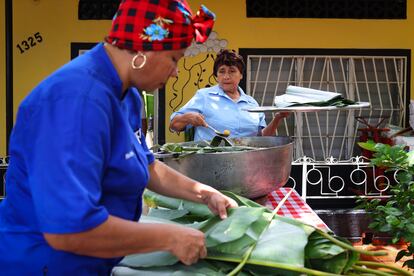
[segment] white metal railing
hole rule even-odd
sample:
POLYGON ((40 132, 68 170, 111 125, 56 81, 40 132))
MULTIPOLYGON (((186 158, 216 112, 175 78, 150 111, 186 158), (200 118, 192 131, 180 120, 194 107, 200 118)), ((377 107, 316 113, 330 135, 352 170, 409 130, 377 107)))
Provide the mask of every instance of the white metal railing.
POLYGON ((290 178, 294 182, 292 187, 296 187, 296 182, 300 183, 302 191, 301 195, 304 200, 315 199, 355 199, 358 197, 383 198, 390 197, 386 194, 392 183, 398 183, 396 176, 397 172, 393 172, 391 180, 390 177, 381 173, 378 169, 368 162, 367 158, 360 156, 353 157, 348 160, 338 160, 332 156, 323 161, 317 161, 309 157, 305 156, 292 162, 292 166, 298 165, 302 166, 301 178, 298 179, 290 178), (348 166, 350 173, 341 174, 341 170, 335 170, 335 166, 348 166), (359 188, 357 193, 344 189, 353 187, 359 188), (309 193, 309 190, 312 186, 317 188, 318 192, 309 193))
POLYGON ((4 198, 5 196, 5 173, 8 167, 8 157, 0 157, 0 174, 1 172, 3 176, 0 180, 1 181, 0 184, 2 188, 3 194, 0 191, 0 200, 4 198))
MULTIPOLYGON (((358 137, 358 128, 365 127, 354 118, 357 116, 367 118, 367 122, 375 125, 379 118, 386 118, 384 123, 402 126, 406 120, 406 108, 408 104, 406 77, 407 71, 407 56, 330 56, 308 55, 247 55, 247 74, 246 91, 255 98, 261 106, 268 106, 273 104, 274 97, 285 93, 288 84, 342 93, 345 98, 357 101, 366 101, 371 103, 371 108, 367 110, 335 111, 311 113, 297 112, 283 121, 276 134, 290 136, 295 138, 295 158, 307 155, 316 160, 323 160, 328 156, 333 156, 340 160, 348 160, 353 156, 359 154, 359 150, 354 147, 358 137)), ((270 122, 270 114, 266 114, 270 122)))
MULTIPOLYGON (((294 188, 299 185, 301 189, 301 196, 305 201, 311 199, 355 199, 358 197, 383 198, 388 197, 387 192, 389 190, 391 183, 398 183, 396 176, 396 172, 394 172, 392 178, 386 175, 379 173, 375 167, 364 157, 360 156, 353 157, 348 160, 339 160, 333 157, 330 157, 323 161, 318 161, 306 156, 304 156, 292 162, 292 166, 301 166, 301 175, 298 179, 291 175, 289 179, 288 186, 294 188), (341 174, 341 170, 335 170, 335 166, 347 166, 351 172, 348 177, 344 177, 344 173, 341 174), (344 188, 357 187, 360 194, 358 194, 347 191, 344 188), (311 187, 316 187, 318 192, 310 192, 311 187), (341 183, 335 187, 334 182, 341 183)), ((0 194, 0 199, 4 198, 5 194, 5 174, 8 164, 8 159, 0 157, 0 172, 3 172, 3 177, 2 184, 4 195, 0 194)))

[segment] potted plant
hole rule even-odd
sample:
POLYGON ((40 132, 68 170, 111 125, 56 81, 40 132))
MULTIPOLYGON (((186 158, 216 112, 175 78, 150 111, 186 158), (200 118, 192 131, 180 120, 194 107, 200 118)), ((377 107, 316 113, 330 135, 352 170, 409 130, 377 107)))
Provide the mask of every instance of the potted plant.
POLYGON ((356 208, 362 208, 367 211, 372 220, 369 226, 373 231, 388 233, 392 238, 392 243, 403 241, 407 243, 407 248, 399 251, 395 260, 396 262, 405 257, 410 257, 402 265, 410 268, 414 268, 414 177, 414 151, 406 151, 404 146, 398 145, 391 146, 386 144, 378 143, 371 141, 357 143, 364 149, 374 152, 371 162, 375 166, 386 169, 386 171, 395 171, 397 183, 390 187, 390 197, 386 200, 363 198, 359 199, 360 205, 356 208))

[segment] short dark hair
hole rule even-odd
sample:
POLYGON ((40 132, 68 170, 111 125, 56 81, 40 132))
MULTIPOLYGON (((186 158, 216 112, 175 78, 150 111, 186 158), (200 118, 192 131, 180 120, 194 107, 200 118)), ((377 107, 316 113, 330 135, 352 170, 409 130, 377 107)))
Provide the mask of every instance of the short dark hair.
POLYGON ((243 74, 245 66, 245 64, 242 57, 237 53, 233 50, 223 49, 217 54, 214 64, 213 70, 213 74, 217 77, 217 72, 220 66, 224 65, 231 66, 236 66, 240 72, 241 73, 243 74))

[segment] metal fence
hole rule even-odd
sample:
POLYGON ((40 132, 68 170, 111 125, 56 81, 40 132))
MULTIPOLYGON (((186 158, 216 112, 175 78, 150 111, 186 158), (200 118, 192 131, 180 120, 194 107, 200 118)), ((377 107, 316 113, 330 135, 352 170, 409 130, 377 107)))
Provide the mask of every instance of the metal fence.
POLYGON ((316 210, 331 209, 352 209, 359 205, 358 198, 385 199, 390 197, 389 191, 392 186, 398 183, 396 176, 397 172, 386 172, 382 169, 373 166, 366 157, 359 156, 353 157, 348 160, 341 160, 331 157, 323 161, 318 161, 306 156, 304 156, 292 162, 291 174, 289 180, 284 187, 293 187, 309 205, 316 210))
MULTIPOLYGON (((358 139, 358 129, 365 127, 354 117, 363 117, 370 124, 376 125, 379 119, 385 119, 383 123, 403 126, 406 121, 406 110, 408 106, 409 98, 407 94, 407 56, 353 56, 287 55, 247 55, 246 91, 256 99, 261 106, 271 106, 275 96, 284 94, 288 84, 341 93, 345 98, 357 101, 370 102, 371 108, 367 110, 336 111, 307 113, 297 112, 283 121, 276 134, 291 136, 295 141, 295 160, 303 156, 308 156, 314 160, 322 161, 331 156, 339 160, 347 160, 361 153, 355 145, 358 139)), ((269 122, 272 114, 265 114, 269 122)))
POLYGON ((5 175, 8 165, 8 157, 0 157, 0 200, 4 198, 5 196, 5 175))
MULTIPOLYGON (((368 159, 359 155, 348 160, 339 160, 333 157, 328 158, 323 161, 317 161, 309 157, 305 156, 292 162, 292 172, 289 180, 286 186, 293 187, 300 193, 302 198, 306 201, 311 202, 315 200, 331 200, 335 202, 335 205, 339 205, 343 202, 350 205, 348 200, 352 200, 351 205, 354 205, 355 199, 359 197, 382 198, 388 197, 388 192, 392 184, 397 182, 396 177, 396 173, 386 173, 370 164, 368 159)), ((2 180, 0 187, 0 200, 6 196, 5 185, 5 175, 8 165, 8 157, 0 157, 0 176, 2 180)))

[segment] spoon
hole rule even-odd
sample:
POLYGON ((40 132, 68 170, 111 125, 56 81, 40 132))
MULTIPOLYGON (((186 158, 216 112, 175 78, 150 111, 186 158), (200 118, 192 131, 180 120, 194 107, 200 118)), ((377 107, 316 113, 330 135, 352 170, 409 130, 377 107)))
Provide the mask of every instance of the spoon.
POLYGON ((222 141, 224 141, 226 147, 227 146, 234 146, 232 142, 231 142, 225 137, 228 137, 230 135, 230 131, 226 129, 222 133, 216 130, 216 129, 209 125, 207 125, 207 127, 214 131, 216 135, 214 137, 210 143, 210 145, 215 147, 219 146, 222 141))
POLYGON ((214 131, 216 135, 223 137, 228 137, 230 135, 230 131, 226 129, 223 132, 223 133, 220 132, 211 126, 209 125, 207 125, 207 127, 214 131))

